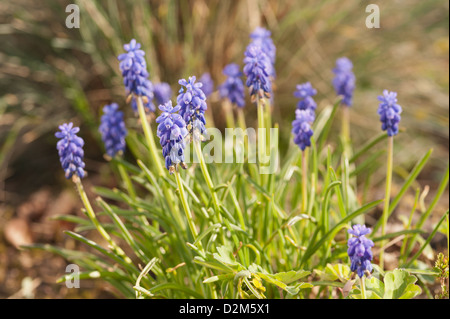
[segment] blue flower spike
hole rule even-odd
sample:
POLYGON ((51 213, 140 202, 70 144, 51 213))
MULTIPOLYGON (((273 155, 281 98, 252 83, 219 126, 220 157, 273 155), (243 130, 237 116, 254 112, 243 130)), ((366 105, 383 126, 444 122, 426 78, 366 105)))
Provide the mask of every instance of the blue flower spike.
POLYGON ((353 93, 355 89, 356 78, 352 70, 353 68, 353 64, 349 58, 343 57, 336 60, 336 67, 332 70, 335 75, 333 81, 333 85, 337 94, 343 97, 342 103, 348 107, 352 106, 353 102, 353 93))
POLYGON ((137 103, 136 98, 141 96, 144 106, 146 112, 155 112, 155 107, 152 102, 154 95, 153 91, 154 91, 153 85, 149 79, 149 74, 147 70, 147 65, 145 59, 144 60, 145 52, 141 48, 141 44, 134 39, 132 39, 129 44, 124 44, 125 53, 119 55, 118 59, 120 62, 119 66, 122 74, 127 96, 127 103, 130 102, 134 111, 137 112, 137 103))
POLYGON ((251 101, 254 103, 259 99, 266 97, 267 98, 271 98, 272 85, 269 76, 273 67, 269 58, 259 45, 251 43, 245 52, 244 64, 245 64, 243 71, 247 78, 246 86, 250 88, 251 101))
POLYGON ((200 77, 199 82, 203 84, 203 85, 202 89, 206 97, 208 97, 213 93, 214 89, 214 83, 211 77, 210 73, 206 72, 200 77))
POLYGON ((121 154, 124 152, 126 144, 125 139, 127 132, 125 125, 123 112, 119 111, 119 107, 117 103, 113 103, 103 107, 103 114, 101 118, 101 123, 99 127, 99 131, 101 134, 106 150, 106 154, 112 158, 117 154, 121 154))
POLYGON ((371 262, 373 255, 371 249, 374 245, 373 241, 365 237, 370 234, 372 230, 363 225, 355 225, 347 232, 354 236, 348 239, 348 248, 347 253, 350 258, 351 262, 351 271, 357 273, 361 279, 365 274, 368 278, 373 268, 371 262))
POLYGON ((274 66, 276 58, 276 47, 273 42, 271 38, 271 32, 265 28, 261 27, 257 27, 250 35, 252 41, 251 43, 255 45, 260 46, 261 48, 266 54, 270 60, 272 66, 269 72, 269 74, 272 78, 276 78, 275 68, 274 66))
POLYGON ((186 146, 185 139, 188 134, 186 123, 181 115, 177 113, 181 108, 180 104, 174 107, 172 105, 172 101, 168 101, 164 105, 160 105, 159 108, 163 113, 155 120, 159 124, 157 130, 157 135, 160 139, 160 144, 163 151, 163 156, 165 159, 165 165, 167 170, 172 174, 177 170, 178 165, 185 169, 187 168, 185 161, 184 151, 186 146))
POLYGON ((180 108, 180 113, 186 124, 188 130, 192 138, 195 139, 203 140, 206 133, 206 126, 205 112, 207 108, 206 96, 202 89, 203 85, 200 81, 196 83, 196 76, 191 76, 187 81, 184 79, 180 79, 179 83, 181 86, 177 99, 177 103, 180 108))
POLYGON ((236 105, 241 108, 245 106, 245 91, 244 84, 241 78, 243 74, 240 69, 239 65, 232 63, 225 66, 222 73, 228 77, 223 84, 219 88, 219 93, 222 99, 228 99, 231 103, 236 105))
POLYGON ((292 132, 294 135, 294 141, 299 147, 303 152, 307 147, 311 146, 311 138, 313 134, 313 129, 312 131, 311 125, 314 120, 314 115, 308 110, 303 110, 297 109, 295 113, 296 113, 296 119, 292 123, 293 129, 292 127, 292 132))
POLYGON ((397 93, 384 90, 383 95, 377 97, 380 102, 378 112, 382 126, 382 130, 387 132, 388 136, 392 137, 398 134, 399 130, 399 123, 401 119, 402 107, 397 104, 397 93))
POLYGON ((315 113, 317 106, 317 105, 313 98, 317 93, 317 90, 313 88, 310 82, 305 83, 297 85, 296 87, 296 91, 294 92, 294 96, 300 100, 297 105, 297 109, 302 110, 308 110, 312 115, 315 119, 315 113))
POLYGON ((83 161, 84 151, 83 152, 84 140, 76 134, 80 131, 79 127, 74 127, 72 123, 65 123, 59 126, 59 131, 54 134, 59 140, 57 144, 57 148, 60 159, 61 165, 65 173, 65 177, 69 179, 76 176, 81 179, 86 175, 84 170, 85 164, 83 161))

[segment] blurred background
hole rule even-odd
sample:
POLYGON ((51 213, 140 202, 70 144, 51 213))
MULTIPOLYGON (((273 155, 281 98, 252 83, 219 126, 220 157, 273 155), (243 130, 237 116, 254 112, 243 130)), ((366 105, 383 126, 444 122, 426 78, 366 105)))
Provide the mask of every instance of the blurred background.
MULTIPOLYGON (((354 106, 351 111, 352 139, 357 146, 379 133, 380 127, 377 111, 377 97, 385 89, 398 92, 403 111, 401 126, 405 131, 396 138, 396 178, 404 177, 429 148, 434 148, 432 158, 419 178, 420 185, 429 185, 431 197, 448 162, 449 150, 449 2, 445 0, 376 1, 334 0, 242 0, 238 1, 200 0, 179 1, 159 0, 80 0, 62 1, 0 0, 0 158, 0 298, 100 298, 113 296, 95 282, 83 284, 82 289, 67 289, 64 284, 55 285, 55 280, 65 273, 66 261, 49 253, 18 250, 20 244, 47 243, 72 248, 77 244, 63 236, 62 231, 71 227, 68 223, 51 220, 52 216, 64 214, 80 214, 80 204, 72 184, 64 179, 55 147, 54 133, 60 123, 72 121, 81 128, 81 136, 86 140, 85 153, 87 170, 86 189, 91 185, 115 186, 115 181, 103 157, 103 148, 97 129, 102 108, 106 103, 117 102, 125 112, 129 126, 136 126, 131 109, 125 102, 125 94, 118 66, 117 55, 123 52, 123 44, 134 38, 143 44, 152 82, 169 82, 174 93, 178 91, 178 79, 210 72, 216 88, 225 80, 222 70, 225 65, 232 62, 242 65, 244 51, 249 42, 249 35, 257 26, 264 26, 272 32, 272 38, 277 48, 274 117, 281 127, 280 142, 285 149, 289 141, 296 100, 293 96, 296 84, 310 81, 318 90, 319 110, 336 100, 332 84, 334 61, 343 55, 353 60, 357 83, 354 106), (378 4, 381 12, 381 29, 366 28, 366 6, 371 3, 378 4), (80 7, 80 28, 66 28, 66 6, 73 3, 80 7)), ((224 128, 224 118, 217 93, 209 99, 209 111, 217 128, 224 128)), ((373 192, 383 192, 384 169, 382 165, 373 183, 373 192)), ((256 124, 256 108, 248 102, 245 110, 248 125, 256 124)), ((448 195, 437 208, 448 207, 448 195)), ((339 121, 335 121, 335 131, 339 131, 339 121)))

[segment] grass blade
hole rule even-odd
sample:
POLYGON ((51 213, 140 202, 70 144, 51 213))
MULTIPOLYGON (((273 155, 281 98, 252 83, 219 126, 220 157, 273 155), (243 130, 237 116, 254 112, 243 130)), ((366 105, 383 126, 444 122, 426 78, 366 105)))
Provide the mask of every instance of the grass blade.
POLYGON ((431 241, 437 232, 440 226, 445 220, 449 214, 449 210, 447 210, 447 211, 440 220, 432 232, 428 237, 426 241, 421 247, 417 253, 404 265, 400 268, 405 268, 410 267, 413 262, 421 255, 423 251, 426 247, 431 241))

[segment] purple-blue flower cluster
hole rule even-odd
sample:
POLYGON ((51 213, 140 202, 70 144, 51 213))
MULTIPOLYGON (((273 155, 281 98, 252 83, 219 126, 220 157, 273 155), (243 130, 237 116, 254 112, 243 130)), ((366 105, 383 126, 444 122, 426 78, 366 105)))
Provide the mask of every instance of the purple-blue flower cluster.
POLYGON ((274 78, 276 77, 275 67, 274 66, 276 58, 276 47, 273 42, 271 38, 271 32, 265 28, 261 27, 257 27, 250 35, 252 45, 253 44, 261 47, 262 50, 269 58, 272 66, 268 74, 274 78))
POLYGON ((104 106, 103 110, 103 114, 101 118, 101 123, 99 127, 99 132, 100 132, 105 146, 106 152, 110 157, 114 157, 118 153, 122 153, 125 149, 125 139, 127 132, 124 121, 123 116, 123 112, 119 111, 119 107, 117 103, 112 103, 112 104, 104 106))
POLYGON ((223 74, 227 76, 227 78, 223 84, 219 87, 219 91, 221 98, 228 98, 232 104, 236 104, 239 107, 245 107, 245 97, 244 86, 243 82, 241 78, 243 74, 240 70, 239 65, 232 63, 225 66, 223 70, 223 74))
POLYGON ((196 139, 198 134, 202 135, 206 133, 206 127, 205 129, 206 122, 204 114, 207 108, 206 97, 202 89, 203 84, 199 82, 195 83, 197 77, 193 76, 189 78, 189 82, 182 78, 178 83, 182 86, 179 92, 177 99, 177 103, 180 107, 180 113, 187 125, 188 130, 196 139))
POLYGON ((378 97, 378 99, 380 102, 378 110, 378 114, 380 115, 380 120, 382 123, 382 130, 387 132, 388 136, 392 136, 397 135, 399 130, 398 126, 401 118, 400 114, 402 113, 402 107, 397 104, 397 92, 389 92, 388 90, 384 90, 383 95, 378 97))
POLYGON ((207 72, 200 77, 199 82, 203 84, 202 89, 202 90, 207 98, 208 97, 213 93, 214 89, 214 83, 212 79, 210 74, 207 72))
POLYGON ((317 90, 315 90, 312 86, 310 82, 306 82, 308 83, 301 84, 296 86, 297 90, 294 92, 294 96, 300 99, 300 100, 297 105, 297 108, 301 110, 308 110, 313 116, 315 119, 315 111, 317 107, 316 103, 312 97, 316 95, 317 94, 317 90))
POLYGON ((189 134, 186 128, 186 124, 181 115, 177 113, 182 107, 179 105, 173 107, 171 101, 167 101, 164 105, 160 105, 159 108, 163 113, 155 120, 159 124, 157 130, 157 135, 160 139, 160 144, 163 151, 163 156, 165 159, 165 166, 171 173, 176 169, 178 164, 185 168, 185 163, 184 150, 186 146, 185 137, 189 134))
POLYGON ((118 59, 120 62, 119 66, 123 77, 123 82, 125 86, 128 99, 131 99, 132 108, 136 113, 137 109, 137 97, 141 97, 146 111, 154 111, 155 108, 152 102, 154 96, 153 91, 153 86, 150 80, 148 79, 149 75, 145 59, 144 60, 145 52, 139 48, 141 48, 141 44, 137 43, 135 39, 132 39, 130 43, 124 45, 125 53, 119 55, 118 59))
POLYGON ((257 99, 265 97, 270 98, 272 89, 271 81, 269 77, 271 72, 272 66, 271 62, 269 58, 264 52, 261 47, 256 44, 252 43, 246 48, 244 61, 245 65, 243 71, 247 78, 246 85, 250 88, 251 92, 252 103, 257 101, 257 99))
POLYGON ((305 83, 297 85, 294 94, 294 96, 300 99, 297 105, 296 115, 296 119, 292 122, 293 127, 292 132, 294 135, 294 141, 300 148, 303 152, 307 147, 311 146, 311 138, 313 134, 313 131, 311 127, 312 122, 315 120, 315 111, 317 107, 316 103, 312 97, 316 95, 317 91, 312 86, 310 82, 305 83))
POLYGON ((348 233, 354 236, 348 239, 348 248, 347 252, 351 260, 351 271, 354 272, 356 271, 359 277, 362 278, 366 274, 371 272, 373 268, 371 262, 373 255, 371 249, 374 245, 373 241, 364 237, 372 231, 364 225, 354 225, 353 228, 348 230, 348 233))
POLYGON ((172 96, 172 92, 171 88, 169 84, 164 82, 154 84, 154 89, 153 94, 154 92, 154 97, 158 105, 164 104, 170 100, 171 100, 172 96))
POLYGON ((347 57, 341 57, 336 62, 336 66, 333 70, 335 76, 333 80, 333 85, 335 89, 337 95, 343 96, 343 104, 348 106, 352 106, 353 92, 354 92, 356 79, 354 74, 352 70, 353 68, 353 64, 347 57))
POLYGON ((314 121, 314 115, 308 110, 303 110, 297 109, 295 113, 296 113, 296 119, 292 123, 293 129, 292 127, 292 132, 294 135, 294 141, 299 147, 303 152, 307 147, 311 146, 311 138, 313 134, 313 131, 310 124, 314 121))
POLYGON ((65 173, 65 177, 69 179, 74 175, 79 176, 77 177, 82 178, 86 175, 84 170, 85 164, 83 161, 84 153, 83 148, 84 144, 84 140, 76 135, 79 131, 79 127, 73 127, 73 123, 65 123, 59 126, 59 131, 54 134, 59 140, 57 144, 57 148, 60 159, 61 165, 65 173))

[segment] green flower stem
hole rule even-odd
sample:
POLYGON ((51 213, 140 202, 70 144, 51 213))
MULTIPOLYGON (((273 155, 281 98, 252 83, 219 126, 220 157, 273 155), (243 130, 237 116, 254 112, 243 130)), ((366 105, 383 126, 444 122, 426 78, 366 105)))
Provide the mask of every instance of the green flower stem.
MULTIPOLYGON (((186 215, 189 227, 191 231, 194 241, 198 239, 198 234, 189 205, 186 196, 185 192, 184 187, 181 180, 180 174, 176 168, 175 173, 175 175, 178 188, 182 205, 186 215)), ((203 248, 201 243, 199 240, 198 245, 198 247, 202 250, 204 249, 203 248)))
MULTIPOLYGON (((385 195, 385 199, 384 208, 382 216, 382 225, 381 236, 384 236, 386 234, 386 230, 387 220, 389 215, 389 211, 390 197, 392 180, 393 160, 393 146, 394 144, 392 135, 388 139, 388 146, 387 165, 386 182, 385 195)), ((381 241, 381 248, 379 257, 381 269, 384 269, 384 251, 385 241, 381 241)))
POLYGON ((133 264, 131 260, 125 253, 113 240, 103 227, 98 220, 92 207, 79 177, 75 176, 74 175, 73 180, 77 188, 78 192, 86 210, 86 214, 102 237, 106 240, 112 250, 119 256, 123 258, 126 263, 133 264))
POLYGON ((198 138, 194 138, 194 143, 193 141, 195 151, 200 163, 201 170, 206 182, 211 194, 213 201, 214 208, 219 216, 221 216, 220 213, 219 200, 216 192, 215 187, 209 173, 203 154, 200 143, 200 141, 198 138))
MULTIPOLYGON (((264 101, 258 98, 257 102, 257 106, 258 126, 258 130, 261 129, 262 131, 265 127, 265 123, 264 118, 265 120, 264 109, 264 101)), ((265 178, 264 174, 260 174, 260 185, 264 185, 265 183, 265 178)), ((260 135, 258 131, 258 138, 259 138, 263 135, 262 134, 260 135)), ((260 146, 259 142, 257 143, 258 147, 260 146)), ((262 151, 258 149, 258 153, 262 151)), ((266 145, 267 143, 267 137, 266 139, 266 145)))
POLYGON ((272 128, 272 124, 271 107, 270 103, 265 99, 263 104, 265 105, 264 109, 265 111, 264 115, 265 117, 266 137, 266 147, 269 148, 270 146, 270 128, 272 128))
MULTIPOLYGON (((244 111, 243 108, 239 107, 237 107, 237 120, 239 128, 241 128, 243 132, 244 131, 247 129, 244 111)), ((248 143, 249 143, 248 139, 246 140, 244 136, 244 146, 243 144, 244 152, 244 157, 246 149, 248 152, 247 157, 249 158, 253 155, 250 147, 250 149, 249 150, 248 143)), ((254 167, 252 164, 251 169, 254 169, 254 167)))
POLYGON ((263 128, 265 127, 264 114, 265 116, 264 108, 264 104, 262 100, 260 99, 258 99, 257 102, 257 109, 258 115, 257 113, 258 119, 258 128, 262 129, 263 128))
MULTIPOLYGON (((158 150, 156 146, 150 124, 147 119, 142 99, 139 95, 137 98, 137 103, 139 115, 143 129, 146 140, 148 145, 150 154, 152 158, 158 174, 158 176, 165 176, 166 172, 161 163, 158 150)), ((178 220, 180 220, 180 213, 177 206, 172 204, 176 201, 175 200, 173 193, 168 189, 166 183, 162 183, 162 189, 164 194, 167 199, 167 202, 171 211, 176 215, 178 220)))
MULTIPOLYGON (((259 130, 263 131, 265 127, 266 122, 265 121, 265 107, 263 99, 257 98, 257 106, 258 126, 258 130, 257 155, 258 153, 266 150, 260 150, 259 147, 261 145, 259 141, 260 138, 266 138, 266 146, 267 144, 267 135, 265 134, 263 135, 259 130)), ((261 174, 262 165, 260 162, 258 157, 259 169, 259 177, 260 185, 266 185, 266 178, 265 174, 261 174)), ((263 238, 264 228, 265 227, 264 222, 260 222, 259 225, 257 235, 258 233, 258 238, 263 238)), ((267 199, 265 199, 260 193, 260 197, 259 201, 262 203, 267 203, 267 199)), ((264 215, 266 212, 264 210, 264 215)), ((266 215, 263 217, 267 217, 266 215)))
POLYGON ((113 240, 111 238, 109 235, 102 226, 97 219, 94 211, 91 205, 83 186, 81 182, 80 178, 76 177, 73 178, 81 199, 85 207, 88 216, 102 237, 109 243, 113 240))
POLYGON ((241 129, 245 131, 247 127, 246 124, 245 116, 243 108, 239 107, 237 109, 238 124, 241 129))
MULTIPOLYGON (((195 136, 193 142, 195 151, 198 159, 200 163, 201 170, 210 192, 213 200, 213 204, 219 224, 223 224, 223 221, 220 209, 219 202, 215 187, 209 173, 203 154, 200 143, 200 139, 195 136)), ((225 243, 225 235, 222 231, 222 242, 225 243)))
MULTIPOLYGON (((308 149, 303 150, 305 151, 301 151, 301 168, 302 172, 301 193, 302 193, 301 198, 300 213, 302 214, 306 214, 307 212, 307 178, 308 166, 307 161, 308 153, 308 149)), ((308 237, 308 235, 305 231, 305 221, 300 221, 299 233, 301 241, 302 244, 304 241, 304 239, 308 237)))
POLYGON ((362 299, 367 299, 366 294, 366 292, 365 277, 364 275, 361 279, 360 277, 360 282, 362 299))
POLYGON ((115 162, 117 168, 119 172, 121 179, 124 181, 126 189, 127 189, 128 193, 133 200, 135 200, 136 196, 136 193, 131 181, 131 180, 123 165, 121 163, 117 162, 115 162))
MULTIPOLYGON (((348 106, 342 105, 341 104, 342 110, 342 128, 341 126, 342 131, 341 131, 344 148, 344 151, 347 152, 349 147, 350 139, 350 111, 348 106)), ((351 158, 350 154, 344 154, 347 155, 347 158, 351 158)))
POLYGON ((137 96, 137 101, 138 111, 144 133, 149 149, 150 154, 152 158, 158 174, 160 176, 165 176, 165 170, 164 170, 160 160, 153 135, 150 124, 148 121, 141 96, 137 96))
POLYGON ((225 99, 223 103, 223 107, 225 114, 225 116, 226 124, 228 128, 235 128, 235 122, 233 112, 233 106, 231 102, 227 99, 225 99))
MULTIPOLYGON (((342 106, 343 110, 342 111, 342 136, 341 136, 343 148, 344 160, 346 159, 349 161, 348 165, 350 171, 354 171, 356 165, 349 160, 353 158, 353 152, 351 140, 350 125, 350 107, 346 106, 342 106)), ((357 184, 355 176, 348 181, 352 186, 356 193, 356 186, 357 184)), ((365 221, 361 220, 358 223, 362 223, 365 221)), ((346 195, 346 201, 348 201, 348 197, 346 195)), ((363 218, 361 215, 360 219, 363 218)))
POLYGON ((213 111, 213 109, 209 107, 208 107, 205 113, 205 117, 206 121, 210 127, 216 127, 214 120, 213 111))
MULTIPOLYGON (((270 129, 272 128, 272 105, 268 99, 263 99, 264 103, 265 117, 266 139, 266 150, 269 150, 270 154, 271 162, 277 160, 273 156, 275 153, 271 145, 271 133, 270 129)), ((271 215, 272 209, 272 205, 267 200, 266 209, 266 218, 267 224, 266 224, 268 232, 269 236, 273 228, 273 216, 271 215)), ((266 183, 269 194, 273 194, 274 192, 273 188, 274 184, 274 172, 268 176, 266 183)))
POLYGON ((302 197, 301 212, 302 214, 306 213, 307 209, 307 169, 308 171, 307 164, 307 150, 303 150, 305 151, 302 151, 302 161, 301 159, 302 167, 302 197))

